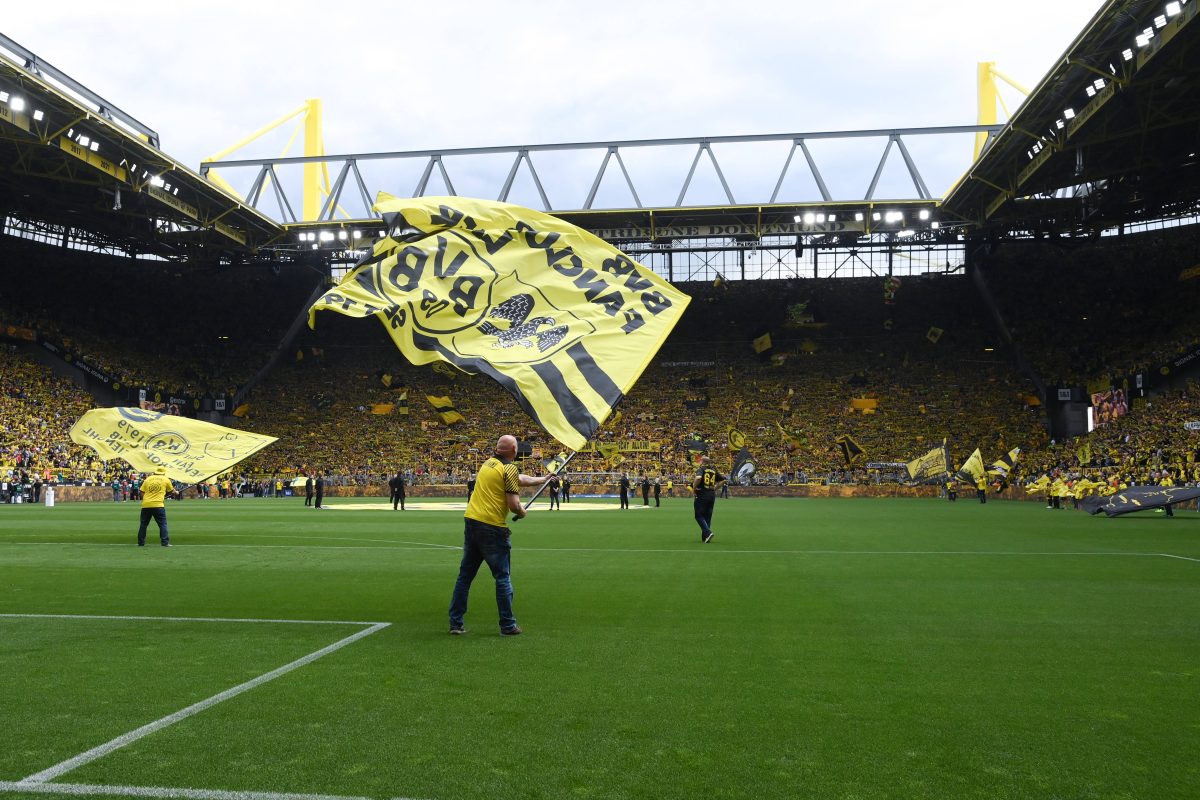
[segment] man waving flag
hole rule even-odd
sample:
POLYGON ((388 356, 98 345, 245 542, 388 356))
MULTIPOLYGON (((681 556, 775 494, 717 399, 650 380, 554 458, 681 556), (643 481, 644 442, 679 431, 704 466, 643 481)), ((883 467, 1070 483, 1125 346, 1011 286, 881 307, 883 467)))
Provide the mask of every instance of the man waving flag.
POLYGON ((381 192, 375 203, 389 229, 367 258, 309 309, 311 327, 319 310, 332 310, 351 317, 377 316, 403 354, 416 365, 443 361, 471 374, 483 373, 499 382, 544 429, 565 445, 577 450, 593 435, 641 374, 681 315, 690 299, 645 267, 594 235, 552 216, 510 204, 457 197, 396 198, 381 192))

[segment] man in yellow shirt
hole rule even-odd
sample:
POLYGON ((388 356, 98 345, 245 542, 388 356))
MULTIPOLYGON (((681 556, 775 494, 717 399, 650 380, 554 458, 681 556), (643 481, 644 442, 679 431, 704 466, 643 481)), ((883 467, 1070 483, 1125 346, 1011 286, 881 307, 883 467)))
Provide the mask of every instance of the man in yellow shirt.
POLYGON ((148 523, 152 517, 158 525, 161 544, 164 548, 170 546, 165 508, 165 500, 168 494, 175 491, 173 483, 165 474, 165 468, 157 467, 153 475, 146 478, 141 487, 142 497, 140 515, 140 526, 138 530, 138 546, 145 546, 148 523))
POLYGON ((464 619, 467 610, 470 587, 482 563, 487 562, 494 578, 501 636, 509 636, 522 634, 512 611, 513 590, 510 575, 510 534, 507 524, 507 513, 511 511, 516 519, 525 518, 526 512, 520 501, 520 488, 542 485, 550 476, 532 477, 520 473, 513 461, 517 451, 517 440, 512 435, 504 435, 498 440, 494 455, 480 466, 465 514, 465 526, 463 554, 449 609, 450 634, 466 634, 464 619))

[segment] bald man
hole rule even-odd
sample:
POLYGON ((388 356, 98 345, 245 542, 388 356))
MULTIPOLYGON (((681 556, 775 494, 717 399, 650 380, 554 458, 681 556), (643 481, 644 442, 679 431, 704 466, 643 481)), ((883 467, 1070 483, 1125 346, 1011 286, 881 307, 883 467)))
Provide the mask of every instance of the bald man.
POLYGON ((526 510, 520 502, 520 487, 540 486, 551 476, 533 477, 520 474, 514 462, 517 450, 517 439, 510 434, 499 437, 494 455, 480 466, 466 511, 463 554, 449 609, 450 634, 461 635, 466 633, 464 618, 468 608, 468 597, 471 585, 482 563, 487 562, 495 581, 500 633, 503 637, 522 634, 512 611, 513 590, 510 575, 510 534, 507 524, 507 514, 511 511, 516 519, 526 517, 526 510))

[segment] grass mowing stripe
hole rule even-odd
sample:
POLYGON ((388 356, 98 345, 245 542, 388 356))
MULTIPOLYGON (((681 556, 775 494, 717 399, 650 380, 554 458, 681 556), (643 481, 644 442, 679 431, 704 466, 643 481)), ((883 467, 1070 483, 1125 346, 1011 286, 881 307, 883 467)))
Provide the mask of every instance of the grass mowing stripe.
MULTIPOLYGON (((829 549, 809 550, 765 549, 736 549, 688 547, 672 548, 603 548, 581 547, 558 548, 517 546, 514 550, 520 552, 563 552, 631 554, 644 553, 706 553, 728 555, 906 555, 997 556, 1107 556, 1162 557, 1196 561, 1200 559, 1164 553, 1113 551, 982 551, 960 550, 846 550, 829 549)), ((225 544, 191 544, 187 547, 206 548, 282 549, 297 550, 394 550, 405 551, 438 549, 461 550, 461 545, 414 542, 397 542, 408 546, 376 547, 366 546, 225 544)), ((128 547, 119 543, 67 542, 6 542, 0 541, 0 545, 48 545, 78 547, 128 547)), ((283 622, 297 620, 261 620, 283 622)), ((146 616, 145 619, 167 619, 146 616)), ((218 621, 239 621, 235 620, 213 620, 218 621)))
MULTIPOLYGON (((332 795, 196 789, 167 787, 95 785, 89 784, 30 784, 0 781, 0 792, 15 792, 78 796, 89 796, 93 795, 158 798, 179 798, 183 800, 372 800, 368 798, 332 795)), ((390 800, 411 800, 408 798, 393 798, 390 800)))
POLYGON ((45 783, 80 766, 102 757, 111 752, 226 700, 230 699, 297 669, 387 627, 390 623, 377 623, 372 626, 278 668, 160 719, 145 725, 42 771, 29 776, 17 782, 18 786, 45 783))
POLYGON ((255 618, 217 618, 195 617, 103 615, 58 614, 8 613, 0 613, 0 618, 59 619, 146 621, 195 622, 236 623, 306 624, 311 625, 359 625, 364 626, 385 625, 390 623, 332 620, 265 619, 255 618))

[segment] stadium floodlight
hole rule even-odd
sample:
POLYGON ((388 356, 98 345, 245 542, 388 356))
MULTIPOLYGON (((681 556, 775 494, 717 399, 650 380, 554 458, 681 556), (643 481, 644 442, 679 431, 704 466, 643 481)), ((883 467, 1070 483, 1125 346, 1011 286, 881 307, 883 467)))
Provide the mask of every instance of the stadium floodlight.
POLYGON ((1060 130, 1065 128, 1065 121, 1061 118, 1055 121, 1055 127, 1060 130))
POLYGON ((930 211, 927 209, 921 209, 918 214, 919 220, 928 220, 930 216, 930 211))
POLYGON ((12 96, 8 102, 11 109, 16 112, 24 111, 25 106, 25 101, 22 97, 12 96))
POLYGON ((90 144, 90 150, 94 152, 99 150, 99 142, 94 140, 90 144))
POLYGON ((855 212, 854 218, 856 222, 862 222, 864 219, 864 214, 861 212, 855 212))
POLYGON ((165 183, 164 179, 159 176, 152 176, 150 179, 150 185, 158 187, 163 187, 165 183))
POLYGON ((1129 61, 1133 59, 1134 55, 1133 50, 1128 48, 1122 51, 1122 56, 1125 61, 1129 61))
POLYGON ((316 243, 314 243, 311 245, 311 249, 313 250, 317 250, 319 247, 320 246, 316 243))
POLYGON ((935 230, 940 228, 940 223, 936 220, 931 222, 931 226, 930 227, 935 230))
POLYGON ((1085 90, 1088 97, 1095 97, 1096 91, 1090 83, 1085 90))
POLYGON ((81 134, 77 140, 79 145, 83 147, 87 147, 90 143, 91 140, 88 136, 81 134))
POLYGON ((339 230, 337 234, 337 238, 342 241, 346 240, 348 236, 347 232, 344 230, 339 230))
POLYGON ((816 215, 812 212, 806 212, 803 216, 803 223, 807 225, 812 225, 816 220, 816 215))
POLYGON ((802 216, 798 214, 796 214, 793 218, 794 223, 798 224, 802 222, 802 216))
POLYGON ((333 233, 329 231, 321 231, 319 234, 319 240, 323 242, 333 241, 334 237, 333 233))
POLYGON ((1172 18, 1181 13, 1181 6, 1179 2, 1173 2, 1168 2, 1165 8, 1166 17, 1172 18))
POLYGON ((1064 110, 1063 115, 1065 119, 1069 120, 1075 118, 1075 112, 1073 108, 1068 108, 1064 110))
POLYGON ((830 214, 827 216, 827 220, 831 223, 836 222, 837 218, 837 214, 830 214))
POLYGON ((362 238, 362 232, 359 230, 354 230, 351 235, 353 239, 358 239, 362 238))
POLYGON ((9 92, 0 90, 0 102, 5 102, 7 103, 10 97, 9 92))
POLYGON ((818 213, 816 216, 816 220, 818 224, 824 224, 826 220, 826 215, 823 213, 818 213))
POLYGON ((873 212, 872 215, 872 220, 876 222, 880 221, 882 217, 882 215, 878 212, 873 212))
POLYGON ((1093 85, 1097 91, 1102 90, 1106 85, 1106 81, 1102 78, 1097 78, 1093 83, 1093 85))
POLYGON ((1166 26, 1167 22, 1167 19, 1165 15, 1160 15, 1154 18, 1154 25, 1160 29, 1166 26))
POLYGON ((43 120, 44 116, 44 112, 40 110, 35 110, 33 114, 33 118, 35 121, 39 121, 43 120))
POLYGON ((903 221, 903 214, 899 211, 894 210, 886 212, 884 219, 885 222, 892 223, 898 223, 903 221))

